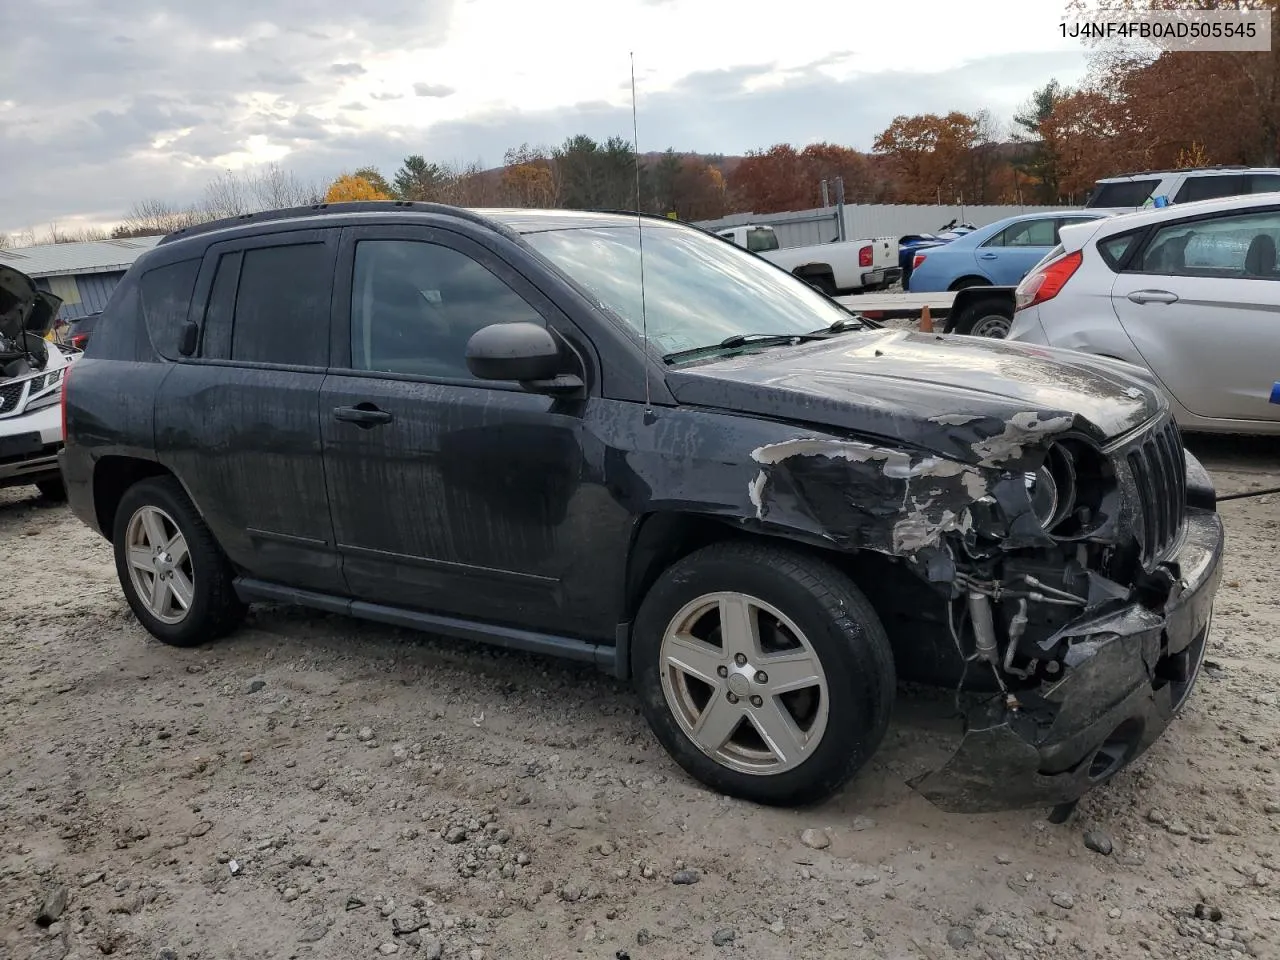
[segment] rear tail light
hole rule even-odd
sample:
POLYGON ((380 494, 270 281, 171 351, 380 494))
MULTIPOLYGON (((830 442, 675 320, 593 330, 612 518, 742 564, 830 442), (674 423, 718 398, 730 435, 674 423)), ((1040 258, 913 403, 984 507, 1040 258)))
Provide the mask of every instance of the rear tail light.
POLYGON ((859 267, 870 267, 873 262, 873 248, 869 245, 860 248, 859 253, 859 267))
POLYGON ((926 255, 922 254, 915 254, 912 261, 912 269, 913 271, 919 268, 926 260, 926 255))
POLYGON ((88 334, 78 334, 71 337, 70 343, 72 347, 79 350, 83 350, 88 338, 88 334))
POLYGON ((1025 277, 1015 290, 1015 310, 1022 310, 1055 298, 1080 266, 1083 258, 1082 252, 1077 250, 1047 264, 1025 277))

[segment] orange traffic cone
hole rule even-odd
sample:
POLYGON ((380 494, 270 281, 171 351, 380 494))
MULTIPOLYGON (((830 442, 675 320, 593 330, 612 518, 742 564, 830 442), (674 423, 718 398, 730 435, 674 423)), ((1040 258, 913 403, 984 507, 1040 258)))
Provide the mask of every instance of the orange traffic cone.
POLYGON ((926 305, 922 307, 919 328, 921 332, 933 332, 933 325, 931 317, 930 307, 926 305))

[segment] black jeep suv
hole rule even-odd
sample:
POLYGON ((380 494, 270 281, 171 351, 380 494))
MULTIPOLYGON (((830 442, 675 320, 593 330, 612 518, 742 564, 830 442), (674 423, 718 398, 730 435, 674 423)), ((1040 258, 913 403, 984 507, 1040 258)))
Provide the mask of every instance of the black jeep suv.
POLYGON ((1208 475, 1184 450, 1164 396, 1145 373, 1126 364, 1004 342, 879 329, 770 263, 685 224, 621 214, 516 210, 470 211, 430 204, 357 203, 275 211, 178 231, 138 260, 116 289, 65 389, 66 446, 61 462, 74 512, 113 541, 120 582, 136 617, 162 642, 189 646, 233 630, 252 601, 280 601, 591 662, 633 682, 654 733, 686 771, 719 791, 770 804, 810 802, 832 793, 871 757, 886 730, 898 676, 973 690, 967 733, 951 762, 912 783, 948 810, 1067 803, 1109 777, 1156 739, 1190 692, 1204 654, 1224 537, 1208 475))

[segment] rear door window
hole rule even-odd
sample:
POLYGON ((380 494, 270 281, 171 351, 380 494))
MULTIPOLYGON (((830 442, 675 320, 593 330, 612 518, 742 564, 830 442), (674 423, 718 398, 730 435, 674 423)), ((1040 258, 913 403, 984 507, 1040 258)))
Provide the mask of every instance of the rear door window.
POLYGON ((1280 191, 1280 174, 1253 174, 1248 177, 1249 183, 1249 192, 1254 194, 1258 193, 1275 192, 1280 191))
POLYGON ((203 319, 201 356, 208 359, 324 368, 329 364, 331 299, 336 250, 336 231, 310 231, 289 237, 296 242, 282 242, 279 235, 254 242, 234 242, 211 254, 217 258, 203 319))
POLYGON ((1056 241, 1056 221, 1052 219, 1038 219, 1013 224, 991 238, 983 245, 989 247, 1052 247, 1056 241))
POLYGON ((232 331, 231 360, 323 367, 328 365, 330 298, 333 262, 329 247, 322 241, 245 250, 241 267, 232 331))
POLYGON ((1189 176, 1174 197, 1174 203, 1182 203, 1240 195, 1248 192, 1244 175, 1207 175, 1205 176, 1189 176))

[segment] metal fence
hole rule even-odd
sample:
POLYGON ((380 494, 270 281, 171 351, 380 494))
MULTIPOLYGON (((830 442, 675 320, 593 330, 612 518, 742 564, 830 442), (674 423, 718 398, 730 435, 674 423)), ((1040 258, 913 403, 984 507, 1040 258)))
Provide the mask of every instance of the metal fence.
MULTIPOLYGON (((1050 206, 1015 205, 919 205, 897 204, 846 204, 844 208, 845 236, 850 239, 887 236, 895 238, 911 233, 934 232, 953 220, 981 227, 1007 217, 1028 213, 1060 211, 1077 208, 1050 206)), ((747 224, 772 225, 782 247, 830 242, 838 239, 837 208, 833 207, 773 214, 736 214, 713 221, 701 221, 698 225, 711 230, 747 224)))

